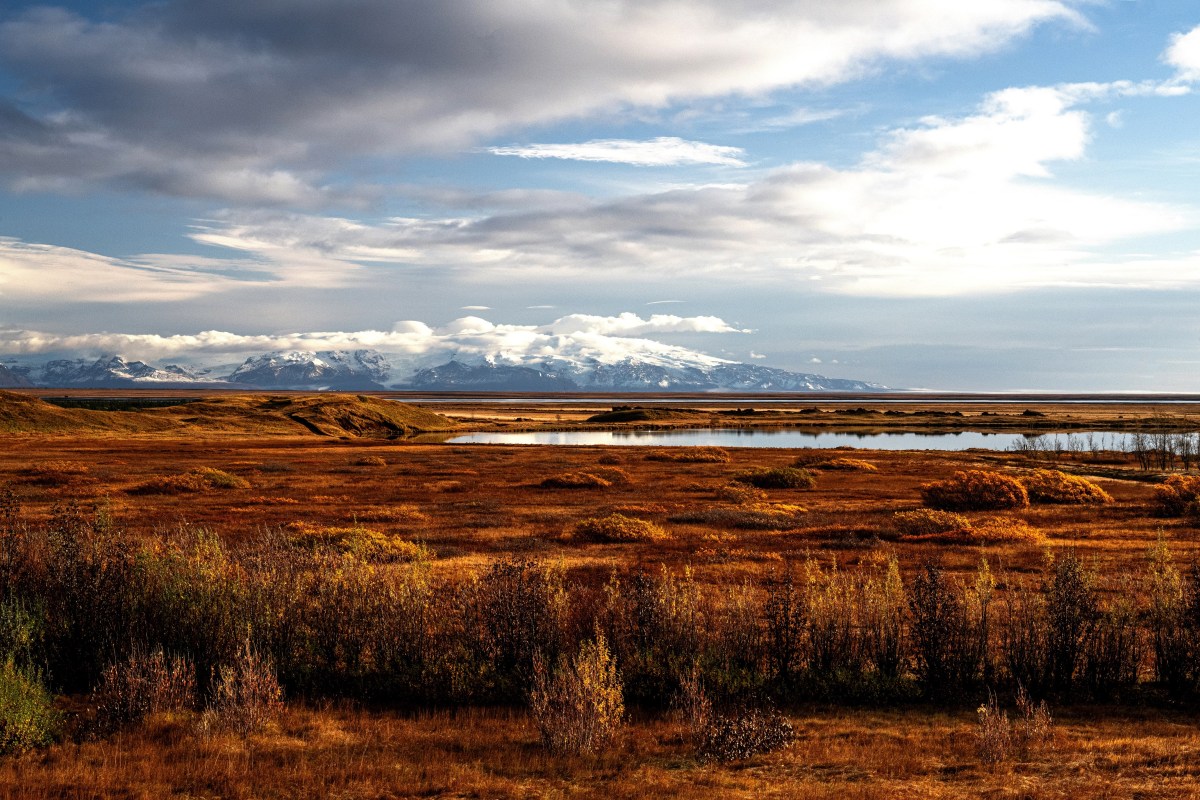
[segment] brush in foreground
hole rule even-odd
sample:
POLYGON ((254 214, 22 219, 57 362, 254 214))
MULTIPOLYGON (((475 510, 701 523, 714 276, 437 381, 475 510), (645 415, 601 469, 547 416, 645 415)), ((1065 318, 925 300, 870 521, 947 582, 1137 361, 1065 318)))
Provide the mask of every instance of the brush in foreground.
POLYGON ((533 687, 530 696, 531 711, 545 745, 551 752, 569 755, 598 753, 607 747, 620 731, 625 716, 622 684, 615 660, 604 639, 601 635, 595 640, 581 643, 578 653, 569 663, 563 657, 551 675, 540 657, 534 661, 533 687))

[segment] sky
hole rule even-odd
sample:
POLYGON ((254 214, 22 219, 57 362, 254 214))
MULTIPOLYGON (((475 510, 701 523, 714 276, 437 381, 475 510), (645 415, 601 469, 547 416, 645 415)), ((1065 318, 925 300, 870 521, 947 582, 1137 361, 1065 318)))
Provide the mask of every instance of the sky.
POLYGON ((47 5, 9 0, 0 7, 0 355, 120 352, 146 358, 196 351, 249 354, 297 345, 365 346, 463 331, 510 346, 518 338, 551 354, 563 329, 621 344, 649 339, 739 361, 914 389, 1200 392, 1200 6, 1192 0, 290 0, 91 0, 47 5))

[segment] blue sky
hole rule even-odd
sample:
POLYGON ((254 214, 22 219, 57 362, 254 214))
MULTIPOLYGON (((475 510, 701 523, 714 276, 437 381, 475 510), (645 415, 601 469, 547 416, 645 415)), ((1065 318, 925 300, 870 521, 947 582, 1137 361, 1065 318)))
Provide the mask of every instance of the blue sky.
POLYGON ((233 356, 297 343, 414 348, 413 332, 446 332, 462 317, 512 353, 533 332, 571 328, 609 339, 612 352, 647 337, 732 359, 910 388, 1200 391, 1200 234, 1200 7, 1183 0, 921 0, 618 2, 467 0, 460 2, 163 0, 156 2, 7 3, 0 12, 0 355, 121 352, 157 360, 196 351, 233 356))

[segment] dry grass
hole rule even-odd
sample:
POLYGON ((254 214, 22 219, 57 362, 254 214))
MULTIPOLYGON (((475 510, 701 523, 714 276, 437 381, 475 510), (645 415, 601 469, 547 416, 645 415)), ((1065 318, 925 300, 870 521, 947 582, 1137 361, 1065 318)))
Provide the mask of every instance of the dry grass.
POLYGON ((523 713, 500 710, 443 711, 414 715, 336 707, 317 709, 296 705, 284 711, 273 726, 246 739, 232 732, 199 737, 189 717, 158 716, 139 728, 105 740, 57 746, 46 752, 0 761, 0 796, 19 798, 168 797, 285 797, 298 799, 455 796, 509 798, 565 796, 595 798, 805 797, 821 800, 850 797, 879 800, 901 797, 968 798, 983 797, 1140 798, 1160 800, 1200 795, 1200 729, 1194 716, 1177 712, 1056 715, 1054 748, 996 766, 983 762, 974 746, 975 714, 970 710, 949 714, 924 711, 828 711, 788 716, 796 738, 786 749, 727 766, 699 761, 681 723, 641 720, 628 729, 623 746, 599 757, 545 755, 535 724, 523 713))
MULTIPOLYGON (((989 561, 1002 561, 1009 576, 1039 575, 1044 549, 1076 551, 1106 586, 1143 568, 1146 551, 1162 529, 1175 563, 1184 564, 1197 552, 1185 523, 1151 517, 1156 488, 1141 481, 1112 480, 1110 505, 1040 505, 1017 518, 967 516, 972 534, 948 546, 919 536, 879 542, 924 484, 949 479, 958 471, 1029 468, 1021 456, 995 453, 869 453, 879 472, 830 469, 804 497, 807 513, 763 503, 763 495, 742 483, 744 494, 723 488, 731 474, 756 468, 788 468, 796 452, 723 450, 727 468, 685 467, 689 459, 656 460, 629 449, 464 447, 382 443, 376 450, 389 469, 346 469, 363 451, 333 437, 229 437, 225 430, 218 439, 22 438, 0 449, 0 479, 21 491, 19 521, 38 525, 64 517, 62 488, 25 481, 22 471, 34 462, 75 461, 92 481, 74 485, 87 522, 93 501, 189 469, 231 470, 253 476, 253 491, 146 494, 113 511, 132 536, 153 542, 184 519, 233 544, 301 519, 325 542, 305 545, 338 551, 340 532, 361 530, 407 544, 391 527, 419 527, 431 551, 419 556, 436 578, 454 580, 512 554, 553 560, 571 579, 597 591, 614 569, 693 569, 693 580, 707 593, 732 592, 745 581, 757 582, 808 552, 850 574, 892 552, 906 583, 921 563, 935 557, 955 580, 972 577, 985 543, 989 561), (709 521, 673 522, 670 537, 618 538, 622 546, 592 546, 586 536, 561 537, 574 519, 604 520, 611 509, 637 524, 707 511, 715 493, 732 513, 791 513, 796 525, 783 534, 709 521), (600 475, 616 461, 627 476, 602 493, 546 491, 537 485, 542 476, 569 473, 600 475)), ((974 748, 974 714, 921 709, 886 712, 824 709, 787 714, 798 738, 787 749, 730 767, 701 764, 683 727, 637 710, 621 744, 609 753, 582 758, 545 755, 535 725, 522 712, 471 709, 414 715, 356 708, 296 704, 257 733, 197 735, 194 712, 161 713, 109 739, 68 745, 0 762, 0 796, 59 797, 127 796, 358 797, 413 796, 715 796, 894 797, 898 796, 1173 797, 1200 794, 1200 728, 1189 714, 1116 708, 1056 709, 1055 751, 986 766, 974 748)), ((1113 469, 1139 478, 1132 464, 1115 459, 1113 469)), ((392 571, 410 567, 367 564, 362 570, 392 571)), ((725 631, 728 619, 705 618, 714 630, 725 631)), ((1081 469, 1063 456, 1062 468, 1081 469)))

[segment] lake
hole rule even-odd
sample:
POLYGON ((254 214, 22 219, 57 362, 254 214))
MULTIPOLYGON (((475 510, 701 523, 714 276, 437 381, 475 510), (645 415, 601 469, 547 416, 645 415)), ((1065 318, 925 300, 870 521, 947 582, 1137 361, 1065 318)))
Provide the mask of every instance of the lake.
POLYGON ((449 439, 449 444, 504 444, 513 445, 708 446, 767 448, 824 448, 849 447, 880 450, 934 450, 951 451, 978 448, 1001 451, 1026 447, 1033 443, 1044 449, 1085 449, 1128 450, 1132 434, 1108 432, 1079 432, 1036 436, 1017 433, 986 433, 975 431, 930 434, 918 433, 858 433, 823 431, 818 432, 789 429, 741 429, 731 428, 640 431, 577 431, 555 432, 489 432, 468 434, 449 439))

